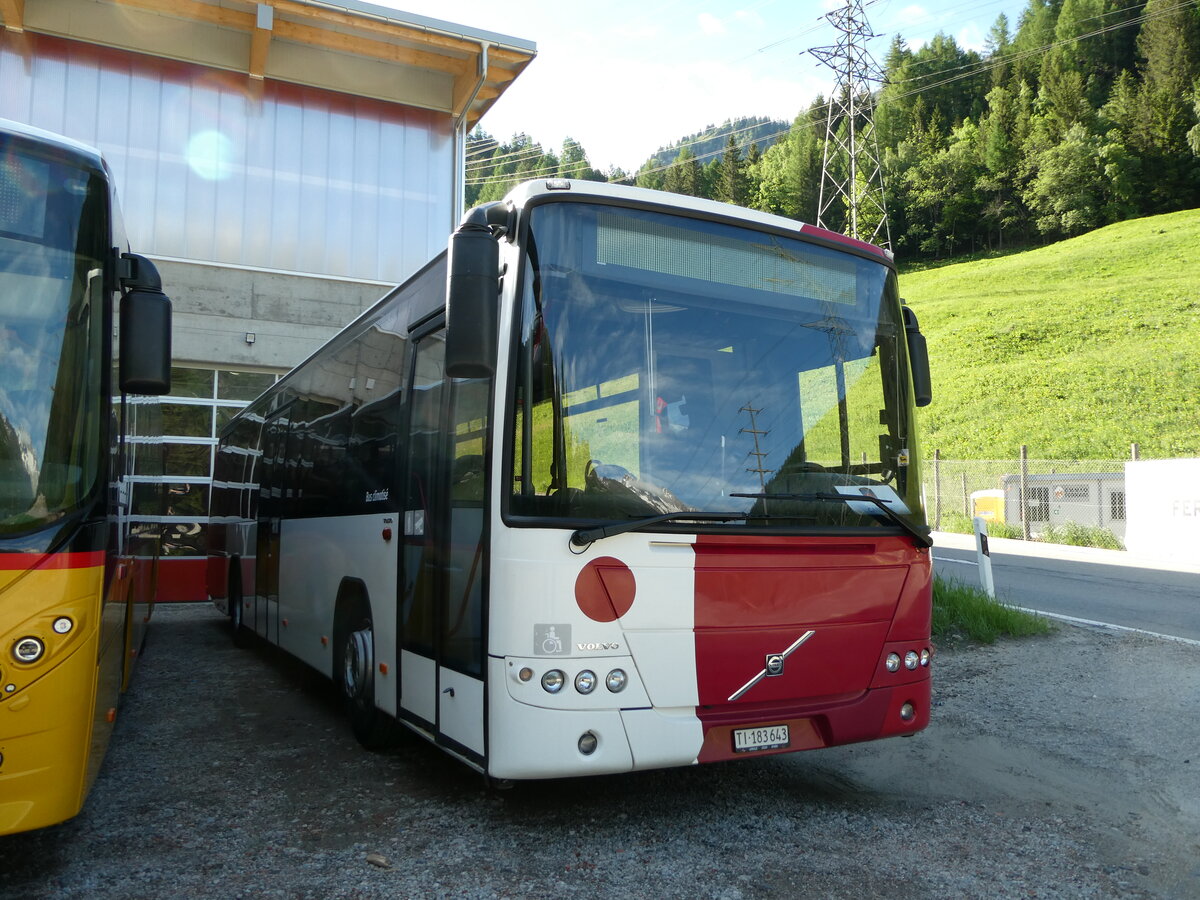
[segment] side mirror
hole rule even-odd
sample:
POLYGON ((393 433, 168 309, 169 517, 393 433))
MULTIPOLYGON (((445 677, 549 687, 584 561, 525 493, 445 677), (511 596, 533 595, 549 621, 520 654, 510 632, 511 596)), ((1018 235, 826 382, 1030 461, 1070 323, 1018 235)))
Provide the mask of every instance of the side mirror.
POLYGON ((487 220, 487 207, 478 207, 468 212, 450 239, 449 250, 447 296, 446 372, 450 377, 483 378, 494 375, 498 334, 499 245, 487 220))
POLYGON ((123 270, 120 281, 124 291, 120 301, 119 387, 124 394, 162 395, 170 392, 171 348, 171 302, 162 290, 160 276, 152 262, 137 254, 122 254, 121 261, 123 270))
POLYGON ((913 384, 915 405, 919 407, 929 406, 932 401, 932 389, 928 351, 925 337, 920 331, 917 317, 910 307, 902 306, 910 367, 913 384))

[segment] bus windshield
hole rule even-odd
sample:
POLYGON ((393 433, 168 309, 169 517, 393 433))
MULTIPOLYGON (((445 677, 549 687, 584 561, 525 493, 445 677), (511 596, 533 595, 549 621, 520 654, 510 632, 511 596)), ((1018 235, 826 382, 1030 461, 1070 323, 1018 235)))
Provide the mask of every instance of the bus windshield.
POLYGON ((900 304, 890 267, 876 261, 784 236, 723 223, 613 206, 558 201, 533 208, 528 229, 513 409, 509 430, 512 476, 510 512, 518 516, 612 521, 688 512, 740 514, 717 522, 703 519, 704 529, 894 527, 897 521, 879 506, 921 523, 916 454, 909 428, 913 414, 900 304))
POLYGON ((86 500, 95 485, 100 465, 101 418, 107 407, 102 403, 103 261, 108 248, 108 194, 103 175, 61 159, 24 152, 18 139, 0 139, 0 535, 27 531, 59 518, 86 500))

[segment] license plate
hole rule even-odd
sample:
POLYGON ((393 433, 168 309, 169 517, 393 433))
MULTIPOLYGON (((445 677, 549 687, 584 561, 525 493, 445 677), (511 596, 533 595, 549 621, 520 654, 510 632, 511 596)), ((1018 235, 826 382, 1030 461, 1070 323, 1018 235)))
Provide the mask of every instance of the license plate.
POLYGON ((733 749, 737 752, 748 752, 783 748, 788 746, 790 742, 788 725, 781 724, 733 730, 733 749))

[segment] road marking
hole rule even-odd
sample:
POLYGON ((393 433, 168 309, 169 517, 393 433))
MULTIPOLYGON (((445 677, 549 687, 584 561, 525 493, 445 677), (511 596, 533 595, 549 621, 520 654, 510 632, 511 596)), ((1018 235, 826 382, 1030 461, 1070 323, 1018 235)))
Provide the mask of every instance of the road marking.
POLYGON ((1074 624, 1092 626, 1116 631, 1132 633, 1185 644, 1191 646, 1200 647, 1200 640, 1191 639, 1178 636, 1160 633, 1137 628, 1081 618, 1034 609, 1016 606, 1010 606, 1014 609, 1074 624))
POLYGON ((937 562, 943 562, 954 563, 978 567, 979 563, 976 561, 964 560, 960 559, 940 557, 933 557, 933 560, 937 562))

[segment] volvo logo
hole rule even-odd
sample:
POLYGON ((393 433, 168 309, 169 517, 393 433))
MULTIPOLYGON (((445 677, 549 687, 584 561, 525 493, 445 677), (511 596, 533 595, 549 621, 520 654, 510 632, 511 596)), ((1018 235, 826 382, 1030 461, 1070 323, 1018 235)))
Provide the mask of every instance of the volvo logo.
POLYGON ((808 630, 783 652, 767 654, 762 670, 738 690, 728 698, 729 702, 737 700, 766 677, 775 677, 783 674, 787 657, 789 656, 816 633, 812 630, 808 630))
POLYGON ((616 642, 587 642, 585 643, 577 643, 576 647, 581 651, 619 650, 620 644, 616 642))

